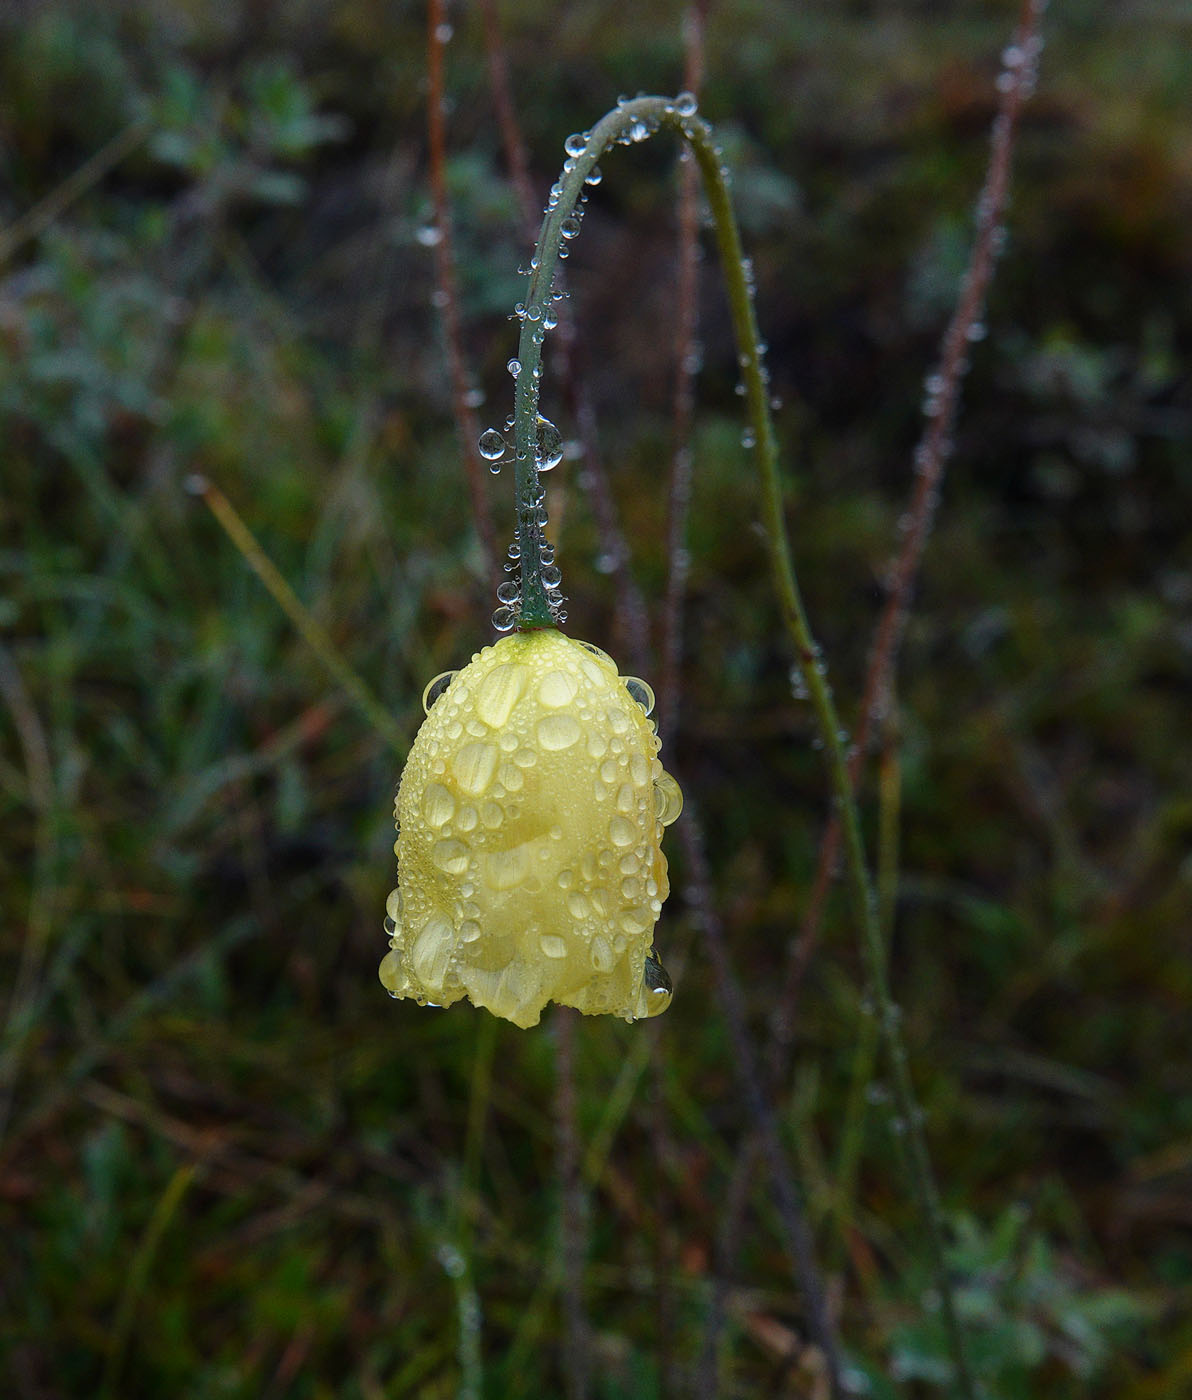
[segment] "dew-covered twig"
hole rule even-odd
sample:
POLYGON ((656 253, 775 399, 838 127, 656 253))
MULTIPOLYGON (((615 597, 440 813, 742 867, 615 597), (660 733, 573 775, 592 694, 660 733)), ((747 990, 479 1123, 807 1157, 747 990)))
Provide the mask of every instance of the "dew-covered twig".
POLYGON ((497 580, 499 553, 486 491, 485 474, 476 451, 481 428, 473 405, 473 388, 465 361, 459 309, 446 171, 445 105, 443 71, 444 49, 452 33, 446 17, 445 0, 428 0, 428 92, 427 107, 430 180, 435 214, 434 260, 436 280, 436 298, 441 312, 452 391, 453 410, 462 450, 472 510, 483 557, 484 575, 491 580, 497 580))
MULTIPOLYGON (((1004 234, 1002 229, 1020 107, 1033 90, 1042 43, 1038 28, 1047 0, 1026 0, 1013 43, 1004 51, 998 83, 999 105, 992 129, 990 156, 978 204, 974 241, 957 302, 942 341, 938 365, 927 378, 923 432, 913 454, 914 480, 911 499, 900 521, 903 542, 888 572, 888 592, 873 639, 856 732, 848 765, 850 784, 857 786, 875 728, 880 728, 889 707, 890 690, 909 611, 912 589, 935 515, 942 477, 953 448, 952 434, 971 345, 986 334, 982 320, 990 281, 1004 234)), ((774 1029, 774 1062, 785 1067, 793 1034, 799 988, 814 951, 840 849, 841 827, 839 812, 834 812, 823 836, 815 879, 800 933, 794 944, 774 1029)))

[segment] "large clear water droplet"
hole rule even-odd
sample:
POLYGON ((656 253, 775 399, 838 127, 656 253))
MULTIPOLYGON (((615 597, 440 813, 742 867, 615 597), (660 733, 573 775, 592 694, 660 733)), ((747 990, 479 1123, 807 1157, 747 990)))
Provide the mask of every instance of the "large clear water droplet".
POLYGON ((579 235, 581 226, 579 218, 573 215, 561 221, 560 232, 563 238, 569 240, 573 240, 579 235))
POLYGON ((668 1008, 672 999, 673 985, 670 977, 662 966, 655 949, 652 947, 644 962, 642 985, 638 1002, 637 1013, 639 1017, 652 1017, 660 1014, 668 1008))
POLYGON ((490 463, 499 461, 504 455, 507 450, 507 444, 502 434, 496 429, 490 427, 481 434, 478 441, 478 449, 481 456, 490 463))
POLYGON ((580 156, 586 148, 586 138, 581 133, 573 133, 567 137, 564 145, 565 153, 572 158, 580 156))
POLYGON ((422 700, 424 710, 427 714, 435 703, 447 690, 457 674, 455 670, 442 672, 433 678, 424 689, 422 700))
POLYGON ((538 471, 549 471, 558 465, 563 456, 563 446, 561 434, 555 425, 549 420, 539 415, 537 419, 536 458, 538 471))
POLYGON ((642 708, 646 716, 651 713, 655 705, 655 695, 649 684, 639 678, 630 676, 623 678, 626 688, 631 696, 642 708))
POLYGON ((513 630, 517 620, 516 615, 511 607, 503 604, 494 610, 491 621, 495 630, 504 633, 513 630))
POLYGON ((515 357, 507 361, 507 369, 511 376, 515 379, 520 375, 522 366, 520 360, 515 357))
POLYGON ((499 602, 511 605, 516 604, 520 599, 520 590, 517 583, 511 580, 501 583, 496 590, 496 595, 499 602))
POLYGON ((599 165, 594 165, 585 178, 585 184, 591 186, 596 186, 602 181, 602 172, 599 165))

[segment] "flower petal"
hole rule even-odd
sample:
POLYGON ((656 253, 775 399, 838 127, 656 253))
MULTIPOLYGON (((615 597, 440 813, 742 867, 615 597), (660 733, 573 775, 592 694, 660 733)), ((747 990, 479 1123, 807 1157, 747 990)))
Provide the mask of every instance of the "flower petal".
POLYGON ((669 979, 652 953, 654 925, 669 888, 660 836, 682 807, 678 786, 657 760, 659 739, 643 708, 644 683, 622 677, 607 654, 549 628, 507 636, 475 656, 432 701, 402 774, 397 800, 399 883, 386 908, 391 947, 379 975, 392 995, 445 1006, 465 997, 522 1027, 533 1026, 552 999, 590 1014, 613 1013, 630 1020, 660 1012, 670 1002, 669 979))

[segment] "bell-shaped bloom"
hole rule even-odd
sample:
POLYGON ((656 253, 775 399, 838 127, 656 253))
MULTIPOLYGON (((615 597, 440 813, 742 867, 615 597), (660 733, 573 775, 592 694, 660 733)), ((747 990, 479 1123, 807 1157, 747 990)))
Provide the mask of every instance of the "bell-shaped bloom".
POLYGON ((424 698, 428 713, 408 756, 397 795, 399 885, 388 900, 386 925, 391 945, 378 974, 390 994, 444 1007, 464 998, 522 1027, 536 1025, 545 1004, 553 1000, 589 1014, 612 1013, 630 1020, 662 1012, 670 1002, 670 982, 653 953, 653 929, 669 889, 661 834, 683 805, 678 786, 656 758, 661 744, 648 714, 654 698, 644 682, 621 676, 605 652, 549 628, 512 634, 484 649, 463 669, 432 681, 424 698))

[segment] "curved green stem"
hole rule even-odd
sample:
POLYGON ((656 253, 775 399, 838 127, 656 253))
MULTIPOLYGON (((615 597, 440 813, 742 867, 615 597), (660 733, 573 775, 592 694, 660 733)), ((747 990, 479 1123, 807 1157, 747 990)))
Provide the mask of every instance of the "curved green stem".
POLYGON ((591 169, 612 145, 639 142, 663 127, 677 132, 695 153, 710 207, 735 335, 751 433, 761 473, 766 536, 783 615, 821 735, 830 784, 843 826, 849 894, 891 1067, 895 1101, 908 1146, 913 1186, 925 1229, 959 1396, 972 1400, 975 1393, 945 1257, 940 1198, 927 1148, 896 1004, 890 991, 887 960, 853 787, 848 774, 846 745, 819 648, 810 627, 797 580, 784 514, 777 442, 771 419, 768 387, 749 274, 730 197, 728 177, 709 125, 677 100, 651 96, 624 102, 603 117, 588 134, 582 151, 569 159, 545 214, 531 271, 521 330, 515 408, 515 482, 522 585, 519 628, 555 625, 541 576, 541 496, 536 457, 541 353, 557 262, 580 204, 591 169))

